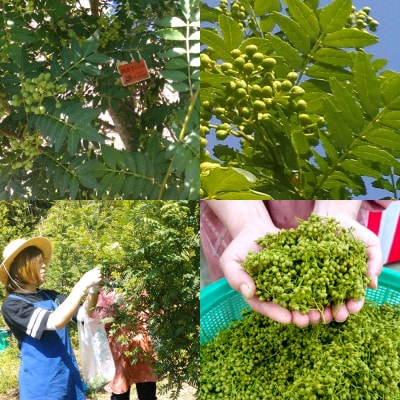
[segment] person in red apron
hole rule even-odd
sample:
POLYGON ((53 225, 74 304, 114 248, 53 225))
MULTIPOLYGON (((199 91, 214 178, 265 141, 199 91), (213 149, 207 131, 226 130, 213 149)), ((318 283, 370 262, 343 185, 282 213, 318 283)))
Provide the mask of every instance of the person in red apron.
POLYGON ((41 237, 35 237, 27 240, 18 239, 12 242, 3 250, 3 261, 0 268, 0 281, 5 285, 8 295, 2 305, 2 313, 5 321, 18 341, 18 345, 21 351, 21 363, 19 373, 19 400, 82 400, 86 398, 77 362, 75 358, 66 325, 74 316, 88 290, 89 290, 84 306, 89 310, 95 306, 98 294, 90 288, 95 287, 102 281, 101 271, 97 267, 83 275, 67 297, 55 291, 38 289, 44 283, 46 276, 46 269, 51 257, 52 247, 48 239, 41 237))
MULTIPOLYGON (((110 400, 129 400, 131 386, 135 384, 138 397, 139 400, 157 400, 156 391, 156 383, 158 378, 153 369, 151 360, 146 358, 154 351, 150 336, 147 331, 147 318, 144 314, 140 314, 138 320, 140 322, 135 328, 128 323, 120 327, 110 335, 110 324, 106 324, 105 327, 109 335, 108 339, 113 356, 116 368, 116 373, 114 379, 104 388, 111 393, 110 400), (134 363, 132 357, 127 356, 126 352, 134 352, 138 350, 138 358, 134 363), (129 338, 128 344, 123 343, 118 339, 121 335, 129 338), (131 334, 135 331, 135 335, 131 334)), ((123 298, 119 296, 114 292, 101 291, 99 297, 96 310, 102 319, 115 316, 113 310, 123 302, 123 298)))

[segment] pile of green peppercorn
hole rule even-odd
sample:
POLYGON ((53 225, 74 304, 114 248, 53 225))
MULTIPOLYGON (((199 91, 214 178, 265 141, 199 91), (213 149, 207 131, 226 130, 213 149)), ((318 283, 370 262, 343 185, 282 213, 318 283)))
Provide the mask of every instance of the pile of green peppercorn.
POLYGON ((352 230, 348 230, 341 226, 337 220, 312 214, 307 221, 299 220, 299 226, 295 229, 282 230, 275 234, 268 234, 256 242, 262 247, 262 251, 249 253, 243 264, 244 268, 254 280, 256 285, 256 294, 261 301, 271 301, 293 311, 299 311, 304 314, 313 309, 321 311, 328 306, 339 306, 349 299, 361 300, 365 295, 365 289, 370 279, 366 277, 367 265, 367 256, 365 243, 355 237, 352 230))
POLYGON ((201 346, 200 399, 205 400, 223 399, 237 400, 400 400, 400 370, 399 366, 400 342, 400 307, 385 305, 378 307, 368 301, 360 312, 349 317, 346 322, 312 325, 305 328, 280 324, 250 310, 245 312, 244 318, 232 323, 230 327, 217 335, 214 341, 201 346))

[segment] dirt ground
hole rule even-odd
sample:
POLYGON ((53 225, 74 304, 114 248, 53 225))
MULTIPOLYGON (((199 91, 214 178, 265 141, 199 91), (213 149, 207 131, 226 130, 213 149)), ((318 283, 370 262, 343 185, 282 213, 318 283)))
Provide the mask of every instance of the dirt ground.
MULTIPOLYGON (((185 385, 179 396, 179 400, 196 400, 196 394, 195 396, 196 391, 191 386, 185 385)), ((110 400, 110 394, 104 391, 93 396, 87 396, 87 400, 110 400)), ((0 395, 0 400, 18 400, 18 391, 14 390, 4 395, 0 395)), ((168 394, 161 394, 157 393, 157 400, 169 400, 170 398, 168 394)), ((138 400, 136 392, 133 385, 131 392, 130 400, 138 400)))

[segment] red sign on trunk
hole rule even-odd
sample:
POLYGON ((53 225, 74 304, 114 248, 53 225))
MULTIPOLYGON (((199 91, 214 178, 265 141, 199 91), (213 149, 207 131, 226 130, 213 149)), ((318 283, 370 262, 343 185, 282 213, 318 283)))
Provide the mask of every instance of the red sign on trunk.
POLYGON ((123 85, 125 86, 144 80, 149 78, 150 76, 147 66, 144 60, 142 59, 138 61, 134 61, 130 63, 124 64, 118 66, 118 70, 121 75, 121 80, 123 85))

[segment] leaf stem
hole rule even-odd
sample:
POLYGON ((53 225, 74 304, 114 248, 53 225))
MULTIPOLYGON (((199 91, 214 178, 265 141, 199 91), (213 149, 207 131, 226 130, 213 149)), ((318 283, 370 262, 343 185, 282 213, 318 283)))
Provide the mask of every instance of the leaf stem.
MULTIPOLYGON (((183 142, 187 128, 194 110, 197 99, 199 97, 200 91, 200 86, 199 86, 193 96, 189 105, 187 114, 186 114, 184 122, 181 130, 179 136, 179 142, 183 142)), ((169 166, 162 182, 158 196, 157 200, 161 200, 169 178, 171 174, 173 166, 174 158, 173 156, 172 158, 169 165, 169 166)))

